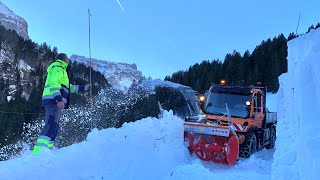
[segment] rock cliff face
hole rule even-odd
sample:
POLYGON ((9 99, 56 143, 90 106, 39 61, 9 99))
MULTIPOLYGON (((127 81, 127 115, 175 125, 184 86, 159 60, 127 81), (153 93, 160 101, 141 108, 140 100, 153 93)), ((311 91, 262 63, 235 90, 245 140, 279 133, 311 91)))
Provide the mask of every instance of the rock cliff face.
MULTIPOLYGON (((36 57, 32 56, 25 56, 23 60, 21 56, 17 56, 17 53, 14 52, 13 44, 6 42, 0 42, 0 80, 4 82, 6 86, 9 86, 8 93, 5 94, 6 97, 15 96, 17 91, 19 87, 21 87, 22 95, 27 101, 33 89, 39 83, 39 79, 41 76, 36 74, 37 70, 41 65, 41 61, 37 61, 36 59, 40 59, 42 54, 37 55, 36 57)), ((1 104, 5 98, 0 98, 0 102, 1 104)))
MULTIPOLYGON (((108 81, 114 88, 122 91, 125 92, 134 84, 138 83, 142 78, 143 80, 142 72, 138 70, 136 64, 119 63, 94 59, 92 59, 92 62, 93 70, 97 71, 103 74, 108 81)), ((89 58, 85 58, 84 56, 73 55, 69 58, 73 61, 88 66, 90 61, 89 58)))
POLYGON ((26 21, 21 17, 17 15, 13 12, 5 5, 1 2, 0 3, 0 24, 4 26, 8 29, 15 30, 19 36, 20 36, 26 40, 30 39, 29 38, 28 33, 28 25, 26 21))

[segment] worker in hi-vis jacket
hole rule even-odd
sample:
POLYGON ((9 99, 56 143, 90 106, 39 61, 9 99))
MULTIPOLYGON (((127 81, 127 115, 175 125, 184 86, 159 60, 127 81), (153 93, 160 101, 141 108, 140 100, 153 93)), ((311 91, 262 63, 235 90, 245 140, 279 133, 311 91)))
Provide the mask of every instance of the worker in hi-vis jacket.
POLYGON ((82 85, 74 85, 70 84, 69 79, 69 73, 70 67, 69 63, 70 61, 66 54, 61 53, 56 56, 55 61, 51 63, 47 70, 47 76, 43 92, 42 99, 42 107, 44 107, 46 111, 45 120, 45 125, 41 131, 33 150, 33 154, 38 154, 42 148, 47 148, 51 149, 54 145, 54 141, 57 136, 59 128, 59 122, 60 116, 62 109, 67 109, 69 105, 69 94, 72 93, 83 92, 87 91, 91 88, 91 84, 82 85))

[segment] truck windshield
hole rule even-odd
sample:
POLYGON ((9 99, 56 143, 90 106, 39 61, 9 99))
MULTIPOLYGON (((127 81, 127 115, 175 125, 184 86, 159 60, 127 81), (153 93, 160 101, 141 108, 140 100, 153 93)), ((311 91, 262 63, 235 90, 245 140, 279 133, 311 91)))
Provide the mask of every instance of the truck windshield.
POLYGON ((227 113, 226 112, 226 108, 225 104, 227 103, 230 113, 231 116, 236 117, 244 118, 248 117, 249 113, 247 109, 246 101, 250 101, 251 102, 252 95, 238 95, 234 94, 214 93, 210 92, 208 95, 207 100, 205 104, 205 110, 204 108, 205 113, 222 115, 227 113))

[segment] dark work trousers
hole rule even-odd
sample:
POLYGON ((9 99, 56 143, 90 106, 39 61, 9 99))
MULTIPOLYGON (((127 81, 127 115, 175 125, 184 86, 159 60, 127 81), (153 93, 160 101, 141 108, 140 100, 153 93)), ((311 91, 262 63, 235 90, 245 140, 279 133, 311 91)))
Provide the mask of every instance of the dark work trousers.
POLYGON ((45 120, 45 125, 43 129, 41 130, 40 135, 41 136, 45 136, 49 137, 53 142, 55 140, 58 134, 59 129, 59 125, 61 110, 63 109, 58 108, 56 104, 52 105, 49 105, 45 107, 46 111, 45 120))

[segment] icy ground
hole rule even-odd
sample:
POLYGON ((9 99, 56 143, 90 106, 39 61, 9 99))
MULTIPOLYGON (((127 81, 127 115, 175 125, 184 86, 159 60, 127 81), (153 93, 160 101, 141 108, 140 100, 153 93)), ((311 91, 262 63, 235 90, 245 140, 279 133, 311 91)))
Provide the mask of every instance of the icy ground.
POLYGON ((272 159, 274 150, 263 150, 257 153, 248 159, 240 158, 235 166, 230 166, 201 161, 194 156, 190 156, 183 142, 183 120, 173 115, 172 112, 165 112, 164 117, 160 119, 152 118, 147 118, 131 123, 125 124, 122 128, 116 129, 112 128, 99 131, 95 129, 88 136, 87 141, 64 148, 54 150, 53 152, 45 151, 36 156, 32 155, 31 151, 27 150, 19 157, 4 162, 0 162, 0 179, 210 179, 214 178, 231 179, 246 179, 250 178, 270 179, 272 159))

